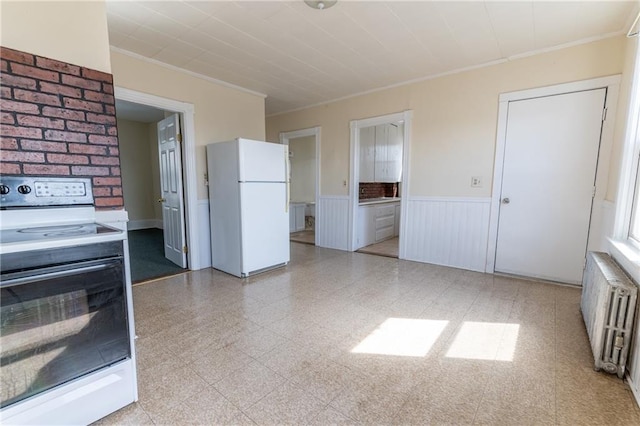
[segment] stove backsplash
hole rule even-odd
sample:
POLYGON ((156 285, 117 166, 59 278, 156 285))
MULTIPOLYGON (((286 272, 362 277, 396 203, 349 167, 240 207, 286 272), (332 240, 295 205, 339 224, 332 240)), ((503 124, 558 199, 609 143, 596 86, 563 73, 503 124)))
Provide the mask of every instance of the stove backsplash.
POLYGON ((384 197, 398 197, 398 182, 390 183, 368 182, 359 182, 359 200, 363 200, 384 197))
POLYGON ((66 176, 92 178, 95 203, 97 209, 123 209, 123 201, 113 82, 112 75, 102 72, 15 50, 0 46, 1 69, 0 78, 1 97, 0 102, 1 125, 0 130, 0 174, 19 176, 66 176))

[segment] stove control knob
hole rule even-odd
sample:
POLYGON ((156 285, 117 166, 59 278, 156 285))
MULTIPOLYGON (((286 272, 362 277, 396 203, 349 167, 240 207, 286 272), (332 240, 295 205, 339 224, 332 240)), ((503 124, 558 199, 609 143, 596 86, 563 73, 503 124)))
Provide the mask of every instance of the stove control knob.
POLYGON ((31 188, 27 185, 21 185, 19 186, 18 187, 18 192, 21 194, 25 195, 30 193, 31 192, 31 188))
POLYGON ((0 195, 6 195, 10 192, 10 188, 6 185, 0 184, 0 195))

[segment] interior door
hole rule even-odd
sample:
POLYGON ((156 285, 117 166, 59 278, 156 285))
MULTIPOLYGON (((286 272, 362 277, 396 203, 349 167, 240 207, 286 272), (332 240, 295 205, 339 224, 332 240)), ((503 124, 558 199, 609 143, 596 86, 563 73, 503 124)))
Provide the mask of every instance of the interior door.
POLYGON ((589 231, 606 89, 597 89, 518 101, 509 102, 496 253, 495 271, 574 284, 581 284, 589 231))
POLYGON ((180 131, 178 114, 174 114, 157 123, 161 186, 161 197, 163 222, 164 244, 165 257, 169 260, 181 267, 186 268, 187 264, 186 255, 184 211, 181 152, 179 139, 180 131))

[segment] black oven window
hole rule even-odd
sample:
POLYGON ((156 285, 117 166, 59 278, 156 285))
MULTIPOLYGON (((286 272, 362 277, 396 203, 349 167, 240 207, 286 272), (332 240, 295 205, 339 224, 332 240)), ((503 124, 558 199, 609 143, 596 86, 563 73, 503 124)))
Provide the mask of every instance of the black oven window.
POLYGON ((121 258, 88 262, 67 267, 64 271, 35 275, 28 279, 16 280, 16 285, 11 285, 11 279, 2 283, 0 298, 0 322, 1 356, 0 360, 1 394, 1 406, 6 406, 130 357, 130 348, 128 330, 123 264, 121 258))

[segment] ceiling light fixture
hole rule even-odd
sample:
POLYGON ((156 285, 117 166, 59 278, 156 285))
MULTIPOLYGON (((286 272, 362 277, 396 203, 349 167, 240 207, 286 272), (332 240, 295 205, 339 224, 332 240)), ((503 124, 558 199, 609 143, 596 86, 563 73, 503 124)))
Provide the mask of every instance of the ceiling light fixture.
POLYGON ((313 8, 315 9, 322 10, 327 9, 333 6, 338 1, 336 0, 324 0, 316 1, 308 0, 304 0, 304 1, 308 6, 313 8))

